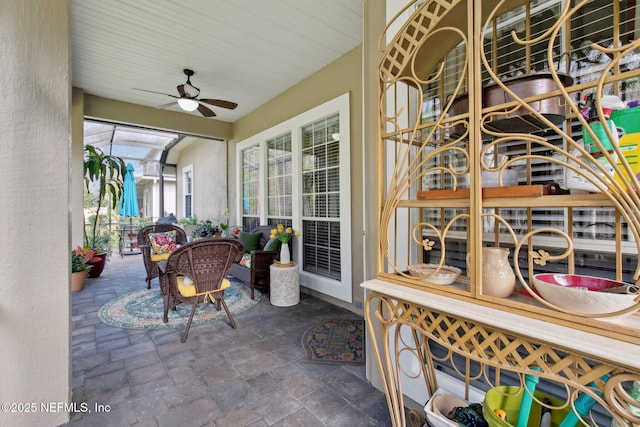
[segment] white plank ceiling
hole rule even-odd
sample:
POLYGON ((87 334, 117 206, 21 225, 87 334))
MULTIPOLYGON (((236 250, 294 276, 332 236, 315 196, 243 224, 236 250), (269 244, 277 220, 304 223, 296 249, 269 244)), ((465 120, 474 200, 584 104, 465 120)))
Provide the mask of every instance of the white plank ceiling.
MULTIPOLYGON (((182 69, 187 68, 196 71, 190 82, 201 90, 200 97, 228 100, 239 104, 235 110, 212 107, 219 120, 233 122, 361 44, 363 28, 363 0, 86 0, 72 0, 72 59, 73 85, 93 95, 154 107, 173 101, 168 96, 140 91, 135 88, 177 95, 176 86, 187 81, 182 69)), ((180 111, 175 104, 168 109, 180 111)))

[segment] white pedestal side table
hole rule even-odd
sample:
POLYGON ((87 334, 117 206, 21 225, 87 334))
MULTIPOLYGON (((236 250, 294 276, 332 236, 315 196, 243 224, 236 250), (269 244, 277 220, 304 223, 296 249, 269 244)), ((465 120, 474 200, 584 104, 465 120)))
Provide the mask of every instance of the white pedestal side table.
POLYGON ((298 304, 300 299, 299 274, 298 265, 294 263, 287 265, 273 263, 270 267, 270 301, 272 305, 283 307, 292 306, 298 304))

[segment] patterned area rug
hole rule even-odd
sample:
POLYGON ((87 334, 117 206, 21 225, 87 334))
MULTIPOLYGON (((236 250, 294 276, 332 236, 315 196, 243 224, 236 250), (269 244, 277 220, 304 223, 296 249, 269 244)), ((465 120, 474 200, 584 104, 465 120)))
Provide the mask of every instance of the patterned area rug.
POLYGON ((339 364, 364 364, 364 355, 363 351, 364 343, 364 320, 360 319, 346 320, 326 320, 319 324, 311 327, 304 332, 302 339, 302 346, 305 352, 305 361, 316 363, 339 364))
MULTIPOLYGON (((153 288, 133 292, 117 298, 107 303, 99 310, 98 317, 104 324, 125 329, 158 329, 185 328, 192 305, 186 304, 178 304, 177 309, 169 311, 169 323, 163 323, 163 300, 158 288, 153 288)), ((251 301, 249 287, 230 277, 231 287, 225 290, 225 300, 233 316, 245 311, 256 305, 262 299, 259 291, 255 291, 255 299, 251 301)), ((216 304, 198 304, 191 326, 223 319, 228 319, 224 310, 216 311, 216 304)))

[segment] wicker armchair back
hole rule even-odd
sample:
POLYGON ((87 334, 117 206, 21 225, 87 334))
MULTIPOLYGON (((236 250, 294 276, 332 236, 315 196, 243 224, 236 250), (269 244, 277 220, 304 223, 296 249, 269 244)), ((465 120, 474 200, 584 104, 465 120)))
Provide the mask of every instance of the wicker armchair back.
POLYGON ((152 279, 158 277, 158 271, 157 264, 151 261, 151 247, 148 234, 172 231, 176 231, 176 243, 183 245, 187 243, 187 237, 183 228, 173 224, 155 224, 153 225, 145 226, 138 232, 137 241, 143 256, 143 260, 147 275, 146 280, 148 290, 151 286, 150 284, 152 279))

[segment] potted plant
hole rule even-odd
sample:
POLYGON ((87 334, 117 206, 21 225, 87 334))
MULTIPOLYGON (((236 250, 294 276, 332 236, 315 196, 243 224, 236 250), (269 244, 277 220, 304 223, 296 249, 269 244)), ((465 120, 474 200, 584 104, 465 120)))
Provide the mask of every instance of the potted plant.
POLYGON ((190 238, 192 238, 194 232, 198 225, 198 221, 196 216, 193 217, 181 218, 178 220, 178 224, 185 230, 185 234, 190 238))
POLYGON ((213 224, 212 220, 202 220, 197 226, 193 232, 191 236, 195 239, 202 238, 208 238, 215 237, 220 231, 218 226, 213 224))
POLYGON ((91 261, 96 261, 96 251, 78 246, 76 249, 71 252, 71 291, 76 292, 81 291, 84 287, 85 280, 92 267, 89 263, 91 261))
POLYGON ((224 220, 219 222, 219 228, 220 230, 219 235, 223 236, 224 237, 229 237, 230 232, 227 231, 229 227, 229 220, 230 214, 229 209, 225 209, 223 213, 224 219, 224 220))
POLYGON ((100 232, 100 215, 102 208, 116 209, 123 186, 123 180, 126 169, 124 161, 120 157, 108 155, 98 148, 87 144, 84 149, 84 178, 87 192, 95 195, 95 203, 96 213, 91 219, 88 230, 84 228, 84 247, 98 251, 99 262, 92 270, 90 277, 98 277, 101 273, 108 255, 109 243, 108 236, 100 232))
POLYGON ((222 222, 219 225, 220 231, 221 229, 221 234, 225 236, 226 238, 227 230, 229 227, 230 226, 226 223, 222 222))
POLYGON ((290 253, 289 242, 294 236, 298 237, 302 234, 298 231, 294 231, 291 227, 286 227, 282 224, 278 224, 276 228, 271 230, 270 238, 272 239, 276 238, 281 241, 280 252, 280 258, 279 263, 283 265, 288 265, 292 264, 290 253))
POLYGON ((94 250, 96 254, 89 263, 92 267, 88 274, 89 279, 99 277, 102 272, 111 253, 111 244, 110 246, 111 239, 106 232, 101 232, 93 242, 93 246, 92 248, 85 246, 84 250, 94 250))

